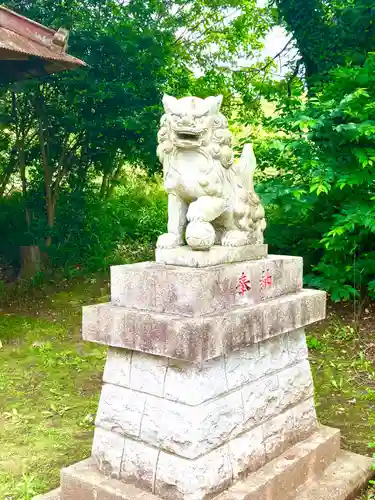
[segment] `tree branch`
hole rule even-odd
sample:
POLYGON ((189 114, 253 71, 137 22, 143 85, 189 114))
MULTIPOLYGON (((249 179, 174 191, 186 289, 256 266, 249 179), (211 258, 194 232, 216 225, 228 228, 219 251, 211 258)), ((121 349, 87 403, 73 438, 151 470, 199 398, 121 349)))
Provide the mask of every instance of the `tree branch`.
POLYGON ((303 60, 301 59, 299 59, 296 64, 295 68, 290 78, 288 79, 287 84, 288 93, 288 97, 291 97, 292 93, 292 84, 293 80, 297 77, 299 70, 303 62, 303 60))
POLYGON ((259 74, 267 70, 269 66, 284 53, 293 41, 293 37, 291 37, 280 51, 274 56, 265 65, 260 68, 250 68, 245 66, 239 67, 237 69, 232 70, 237 72, 245 70, 248 72, 254 73, 255 74, 259 74))

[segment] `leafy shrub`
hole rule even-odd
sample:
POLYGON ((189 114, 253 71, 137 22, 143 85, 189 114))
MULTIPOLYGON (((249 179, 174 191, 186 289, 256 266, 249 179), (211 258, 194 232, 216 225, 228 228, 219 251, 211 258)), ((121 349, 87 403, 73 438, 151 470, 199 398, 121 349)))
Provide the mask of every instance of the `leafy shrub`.
POLYGON ((274 250, 304 256, 307 273, 305 280, 309 285, 327 290, 335 301, 344 300, 366 293, 375 298, 375 189, 374 185, 375 147, 375 54, 371 54, 363 67, 352 66, 340 67, 332 71, 330 80, 323 88, 315 90, 314 96, 307 99, 301 94, 284 100, 279 107, 277 117, 270 120, 267 126, 282 132, 270 139, 258 149, 259 162, 264 174, 264 181, 258 188, 266 205, 269 218, 267 238, 274 250), (277 172, 266 174, 271 161, 277 172))
POLYGON ((11 196, 0 199, 0 259, 1 267, 4 267, 8 264, 15 266, 19 261, 19 246, 30 244, 31 237, 27 232, 27 228, 22 198, 20 193, 16 193, 11 196))
POLYGON ((163 232, 166 221, 166 197, 160 183, 157 178, 140 177, 118 186, 110 198, 104 200, 99 198, 96 189, 88 190, 84 193, 76 196, 68 195, 61 197, 57 213, 57 223, 53 237, 53 245, 49 252, 51 259, 56 267, 74 266, 87 270, 94 270, 103 269, 113 262, 121 247, 127 243, 154 243, 158 235, 163 232))
POLYGON ((38 244, 48 253, 49 261, 53 268, 71 268, 80 271, 94 271, 103 269, 115 261, 119 253, 123 254, 123 248, 137 242, 137 245, 146 247, 156 241, 158 235, 165 230, 166 220, 166 196, 158 177, 149 178, 142 171, 130 174, 128 180, 117 187, 109 199, 100 199, 98 187, 91 183, 84 191, 73 192, 67 189, 63 190, 59 196, 56 211, 56 221, 52 236, 52 246, 47 249, 43 247, 43 235, 48 234, 42 205, 33 207, 34 218, 41 224, 34 224, 32 228, 33 232, 28 235, 22 203, 22 198, 17 194, 1 202, 0 210, 1 216, 1 233, 0 254, 15 266, 19 266, 19 245, 38 244))

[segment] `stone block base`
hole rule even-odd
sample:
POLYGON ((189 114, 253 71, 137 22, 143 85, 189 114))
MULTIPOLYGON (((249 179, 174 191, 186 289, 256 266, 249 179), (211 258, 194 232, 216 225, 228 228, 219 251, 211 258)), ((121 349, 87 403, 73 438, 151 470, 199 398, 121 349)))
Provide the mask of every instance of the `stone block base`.
POLYGON ((184 246, 172 249, 167 249, 157 248, 155 252, 155 257, 156 263, 162 263, 170 265, 193 267, 210 267, 222 264, 228 264, 236 262, 250 261, 267 257, 268 249, 268 245, 264 244, 257 244, 235 247, 228 247, 216 245, 206 251, 192 250, 189 246, 184 246))
POLYGON ((317 429, 317 422, 313 397, 313 382, 309 365, 304 330, 299 329, 262 342, 219 358, 196 365, 120 349, 109 349, 104 375, 104 384, 98 408, 92 454, 100 472, 115 479, 139 484, 146 490, 154 491, 162 497, 185 500, 200 500, 224 490, 234 482, 255 471, 282 453, 292 445, 303 440, 317 429))
MULTIPOLYGON (((215 496, 209 496, 214 500, 351 500, 374 474, 371 467, 372 459, 339 450, 339 431, 322 426, 318 431, 305 440, 291 447, 284 453, 244 479, 235 483, 225 491, 215 496)), ((93 460, 89 459, 62 470, 61 479, 61 489, 36 498, 33 500, 143 500, 178 499, 174 491, 163 491, 161 496, 139 489, 136 485, 109 478, 99 473, 93 460)))

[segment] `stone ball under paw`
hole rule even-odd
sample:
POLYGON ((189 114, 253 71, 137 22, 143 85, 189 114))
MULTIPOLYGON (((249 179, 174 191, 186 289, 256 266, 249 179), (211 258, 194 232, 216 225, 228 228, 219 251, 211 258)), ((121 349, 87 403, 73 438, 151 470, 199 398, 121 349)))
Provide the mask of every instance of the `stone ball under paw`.
POLYGON ((215 241, 215 231, 212 225, 209 222, 195 221, 188 224, 186 231, 186 241, 190 248, 194 250, 207 250, 214 245, 215 241))

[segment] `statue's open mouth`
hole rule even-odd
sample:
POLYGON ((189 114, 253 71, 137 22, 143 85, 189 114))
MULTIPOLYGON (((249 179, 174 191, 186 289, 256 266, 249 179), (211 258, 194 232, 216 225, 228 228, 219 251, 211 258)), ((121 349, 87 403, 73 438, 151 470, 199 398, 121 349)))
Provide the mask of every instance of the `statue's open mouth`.
POLYGON ((185 141, 197 141, 200 137, 202 130, 196 129, 198 130, 187 129, 189 130, 175 130, 176 136, 177 134, 178 139, 185 141))

